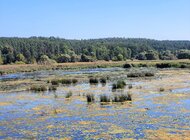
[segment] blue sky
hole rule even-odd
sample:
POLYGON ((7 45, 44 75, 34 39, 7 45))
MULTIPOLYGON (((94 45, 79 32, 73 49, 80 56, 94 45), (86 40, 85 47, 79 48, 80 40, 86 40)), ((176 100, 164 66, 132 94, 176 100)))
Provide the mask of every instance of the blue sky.
POLYGON ((0 37, 11 37, 16 36, 20 37, 41 36, 45 36, 47 37, 52 36, 70 39, 78 39, 99 38, 110 37, 143 38, 147 38, 163 40, 190 40, 190 0, 0 0, 0 37))

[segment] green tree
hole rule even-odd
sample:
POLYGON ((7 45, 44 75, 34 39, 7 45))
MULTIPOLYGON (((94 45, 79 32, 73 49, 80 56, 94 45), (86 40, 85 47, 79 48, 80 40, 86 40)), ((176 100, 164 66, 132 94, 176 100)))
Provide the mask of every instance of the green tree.
POLYGON ((180 59, 189 59, 190 57, 190 51, 188 50, 180 50, 177 55, 177 58, 180 59))
POLYGON ((118 54, 117 59, 118 61, 122 61, 123 59, 123 55, 122 54, 118 54))
POLYGON ((14 49, 12 47, 7 45, 8 46, 3 47, 2 52, 3 57, 4 59, 3 58, 4 64, 9 64, 13 62, 14 62, 14 54, 13 53, 14 49))
POLYGON ((61 55, 57 57, 57 62, 60 63, 64 63, 71 62, 71 58, 70 55, 66 54, 61 54, 61 55))
POLYGON ((155 51, 148 51, 145 55, 148 61, 149 60, 155 60, 159 59, 158 53, 155 51))
POLYGON ((147 59, 146 56, 146 52, 143 52, 139 53, 136 57, 136 59, 141 60, 146 60, 147 59))
POLYGON ((25 58, 23 54, 21 54, 21 53, 16 56, 16 61, 20 61, 25 62, 25 58))

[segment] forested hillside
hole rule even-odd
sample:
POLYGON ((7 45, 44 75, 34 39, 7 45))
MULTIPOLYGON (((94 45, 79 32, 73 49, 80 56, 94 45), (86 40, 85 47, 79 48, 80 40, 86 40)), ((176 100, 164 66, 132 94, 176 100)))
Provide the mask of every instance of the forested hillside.
POLYGON ((42 63, 45 61, 49 63, 53 63, 56 62, 60 63, 67 62, 75 62, 79 61, 86 62, 100 60, 104 60, 108 61, 111 60, 116 61, 120 61, 128 59, 150 60, 163 59, 161 60, 184 59, 190 59, 190 41, 161 41, 145 39, 136 39, 114 38, 97 39, 81 40, 69 40, 52 37, 48 38, 41 37, 21 38, 6 38, 2 37, 0 40, 0 64, 21 63, 42 63))

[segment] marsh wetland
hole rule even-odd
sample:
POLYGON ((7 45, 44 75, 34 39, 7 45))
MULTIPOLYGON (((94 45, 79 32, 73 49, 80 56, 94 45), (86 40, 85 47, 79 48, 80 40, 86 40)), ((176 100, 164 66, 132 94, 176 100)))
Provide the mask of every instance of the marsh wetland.
POLYGON ((0 139, 106 139, 188 139, 190 132, 190 73, 189 69, 169 68, 171 69, 143 68, 134 68, 127 70, 120 67, 114 67, 112 68, 89 68, 78 70, 45 70, 30 72, 19 72, 0 76, 0 139))

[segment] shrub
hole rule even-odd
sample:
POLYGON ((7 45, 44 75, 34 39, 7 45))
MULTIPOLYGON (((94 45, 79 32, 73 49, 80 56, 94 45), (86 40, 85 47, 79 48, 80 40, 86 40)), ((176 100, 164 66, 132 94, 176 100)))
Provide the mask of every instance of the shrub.
POLYGON ((86 95, 87 101, 88 103, 96 101, 95 100, 94 94, 88 94, 86 95))
POLYGON ((54 85, 59 85, 59 80, 55 79, 51 81, 51 84, 54 85))
POLYGON ((33 91, 38 92, 42 92, 47 91, 47 87, 44 85, 34 85, 30 87, 30 90, 33 91))
POLYGON ((100 81, 100 83, 105 84, 106 84, 107 81, 106 78, 101 78, 100 81))
POLYGON ((114 95, 114 97, 112 101, 115 102, 119 102, 132 101, 132 97, 130 93, 126 94, 120 94, 114 95))
POLYGON ((145 75, 145 77, 152 77, 156 75, 152 72, 146 72, 145 75))
POLYGON ((139 66, 137 67, 148 67, 148 65, 146 64, 141 63, 137 65, 139 66))
POLYGON ((72 82, 72 80, 70 79, 62 79, 61 78, 60 83, 65 84, 71 84, 72 82))
POLYGON ((70 98, 72 96, 72 92, 70 91, 66 94, 65 98, 70 98))
POLYGON ((132 84, 129 84, 128 87, 130 89, 134 88, 133 87, 132 84))
POLYGON ((189 68, 190 66, 189 66, 186 64, 181 64, 180 68, 189 68))
POLYGON ((98 83, 98 79, 94 78, 90 78, 89 81, 90 84, 97 84, 98 83))
POLYGON ((169 63, 159 63, 155 65, 157 66, 155 67, 160 68, 171 68, 173 66, 169 63))
POLYGON ((79 81, 76 79, 72 79, 72 83, 75 84, 79 81))
POLYGON ((159 90, 160 92, 164 92, 166 90, 164 88, 160 88, 159 90))
POLYGON ((49 86, 49 91, 56 91, 57 89, 57 87, 55 86, 49 86))
POLYGON ((117 81, 117 83, 112 85, 112 89, 121 89, 125 88, 126 84, 125 81, 121 80, 117 81))
POLYGON ((128 73, 127 76, 128 77, 132 78, 141 77, 153 77, 155 75, 154 72, 130 72, 132 73, 128 73))
POLYGON ((100 95, 100 102, 110 102, 111 100, 109 96, 105 95, 100 95))
POLYGON ((127 63, 128 64, 124 64, 123 67, 124 68, 132 68, 132 65, 127 63))

